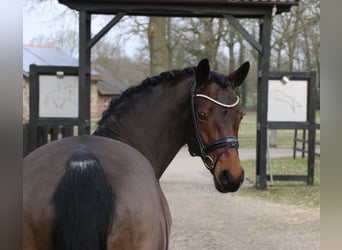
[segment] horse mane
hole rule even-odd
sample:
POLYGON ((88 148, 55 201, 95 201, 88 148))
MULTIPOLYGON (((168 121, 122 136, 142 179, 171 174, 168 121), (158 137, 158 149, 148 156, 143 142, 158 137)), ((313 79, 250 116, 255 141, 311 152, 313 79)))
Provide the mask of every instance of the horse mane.
MULTIPOLYGON (((183 69, 177 69, 163 72, 158 75, 144 79, 140 84, 127 88, 117 99, 112 99, 107 109, 103 111, 101 119, 97 123, 98 127, 93 134, 96 135, 103 135, 108 133, 107 129, 108 124, 114 119, 126 110, 130 103, 129 101, 131 98, 149 90, 153 87, 163 84, 166 86, 176 79, 183 77, 187 75, 195 72, 196 67, 187 67, 183 69)), ((211 80, 219 84, 222 88, 226 88, 230 83, 225 75, 216 72, 211 70, 211 80)))
POLYGON ((163 72, 158 75, 144 79, 140 84, 127 88, 119 97, 115 99, 113 98, 109 104, 107 109, 103 111, 102 117, 98 122, 98 126, 104 125, 110 116, 114 116, 123 111, 124 107, 129 103, 128 100, 132 97, 140 94, 146 91, 155 86, 162 84, 169 83, 174 80, 194 72, 196 67, 188 67, 181 70, 177 69, 163 72))

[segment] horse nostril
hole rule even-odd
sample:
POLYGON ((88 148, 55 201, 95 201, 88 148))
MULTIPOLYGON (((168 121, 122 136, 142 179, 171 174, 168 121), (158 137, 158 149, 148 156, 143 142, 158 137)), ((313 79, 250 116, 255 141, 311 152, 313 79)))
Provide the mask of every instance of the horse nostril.
POLYGON ((224 185, 237 185, 235 184, 241 185, 244 180, 244 171, 242 171, 239 177, 240 178, 234 179, 231 174, 228 170, 225 170, 221 172, 219 176, 220 182, 224 185))
POLYGON ((219 177, 220 181, 223 185, 229 185, 227 184, 231 183, 232 179, 232 177, 229 171, 225 170, 221 172, 219 177))
POLYGON ((240 183, 240 186, 244 181, 244 171, 243 169, 239 179, 240 183))

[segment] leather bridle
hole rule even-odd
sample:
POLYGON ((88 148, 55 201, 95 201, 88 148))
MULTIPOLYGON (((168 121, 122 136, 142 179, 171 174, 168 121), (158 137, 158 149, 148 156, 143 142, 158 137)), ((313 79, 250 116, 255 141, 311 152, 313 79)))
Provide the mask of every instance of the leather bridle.
POLYGON ((236 95, 237 99, 235 103, 230 105, 228 104, 223 104, 205 95, 200 94, 196 94, 196 88, 197 84, 195 76, 192 81, 190 90, 191 108, 192 117, 195 130, 195 134, 199 149, 199 155, 195 152, 190 152, 192 156, 200 156, 206 168, 212 172, 214 171, 217 164, 222 155, 230 148, 234 148, 238 149, 239 145, 238 139, 234 136, 227 136, 219 139, 207 145, 204 144, 200 135, 198 122, 197 122, 195 110, 195 98, 198 97, 204 98, 226 108, 231 108, 237 106, 239 102, 239 97, 236 95), (225 148, 218 156, 215 161, 211 158, 208 154, 220 148, 225 148))

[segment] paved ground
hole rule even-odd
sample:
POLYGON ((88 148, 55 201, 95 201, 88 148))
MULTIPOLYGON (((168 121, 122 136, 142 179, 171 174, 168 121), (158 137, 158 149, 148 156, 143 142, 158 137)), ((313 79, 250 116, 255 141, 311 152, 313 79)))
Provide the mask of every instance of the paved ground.
MULTIPOLYGON (((205 168, 199 158, 190 157, 186 149, 182 149, 168 168, 161 179, 161 184, 170 206, 173 222, 170 243, 170 250, 196 250, 207 249, 220 250, 229 249, 238 250, 242 249, 265 250, 289 249, 294 250, 319 249, 320 243, 320 210, 267 202, 244 196, 240 196, 238 192, 231 194, 221 194, 215 190, 211 175, 205 168)), ((241 159, 255 158, 255 149, 240 149, 240 155, 241 159)), ((292 156, 292 150, 274 150, 270 151, 272 157, 292 156)))

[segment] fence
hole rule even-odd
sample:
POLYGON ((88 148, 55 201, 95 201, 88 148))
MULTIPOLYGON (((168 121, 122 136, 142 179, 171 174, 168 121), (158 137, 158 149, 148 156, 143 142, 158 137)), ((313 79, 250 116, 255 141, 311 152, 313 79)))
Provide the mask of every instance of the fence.
MULTIPOLYGON (((305 129, 302 130, 302 135, 300 138, 298 134, 298 129, 295 129, 294 133, 293 146, 293 159, 296 159, 297 153, 297 152, 301 152, 301 157, 304 158, 308 152, 307 145, 309 141, 307 138, 307 130, 305 129), (297 143, 301 144, 302 145, 298 145, 297 143)), ((317 150, 317 146, 320 146, 320 141, 317 141, 316 139, 315 146, 316 144, 316 148, 315 155, 319 157, 320 157, 320 148, 318 152, 317 150)), ((316 124, 316 133, 317 135, 317 130, 320 130, 320 124, 316 124)))
POLYGON ((24 157, 37 148, 49 142, 57 140, 63 138, 75 135, 77 134, 77 128, 71 125, 67 126, 57 126, 59 125, 51 126, 33 126, 29 124, 25 124, 23 128, 23 155, 24 157))

